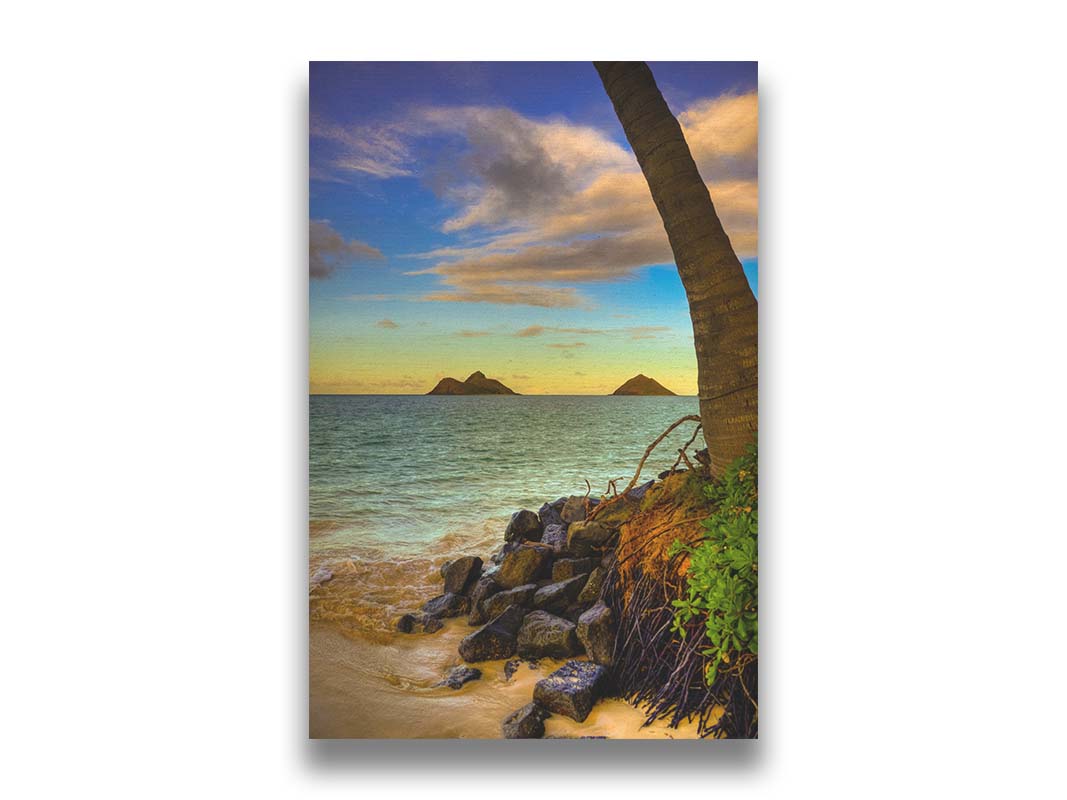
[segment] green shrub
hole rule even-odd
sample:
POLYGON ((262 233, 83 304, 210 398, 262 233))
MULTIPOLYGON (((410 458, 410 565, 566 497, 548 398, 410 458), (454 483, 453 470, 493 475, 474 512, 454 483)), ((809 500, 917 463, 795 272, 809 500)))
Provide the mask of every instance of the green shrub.
POLYGON ((700 541, 691 546, 676 540, 671 549, 672 554, 687 552, 690 558, 686 579, 686 597, 673 601, 675 610, 672 629, 685 639, 689 624, 695 618, 703 618, 707 645, 701 653, 708 658, 704 678, 709 686, 714 683, 722 664, 729 664, 740 653, 758 654, 758 466, 757 447, 753 443, 745 455, 733 462, 720 480, 706 485, 705 494, 718 508, 703 524, 706 532, 700 541))

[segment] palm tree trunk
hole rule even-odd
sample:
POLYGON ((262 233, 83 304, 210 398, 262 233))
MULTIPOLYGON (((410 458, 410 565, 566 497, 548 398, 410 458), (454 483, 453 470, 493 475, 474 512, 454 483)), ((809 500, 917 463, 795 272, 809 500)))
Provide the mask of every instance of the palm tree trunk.
POLYGON ((718 476, 753 441, 758 427, 758 379, 757 304, 738 259, 719 220, 707 188, 698 171, 680 127, 663 98, 645 62, 593 62, 643 172, 664 225, 688 299, 696 349, 702 426, 710 457, 712 474, 718 476))

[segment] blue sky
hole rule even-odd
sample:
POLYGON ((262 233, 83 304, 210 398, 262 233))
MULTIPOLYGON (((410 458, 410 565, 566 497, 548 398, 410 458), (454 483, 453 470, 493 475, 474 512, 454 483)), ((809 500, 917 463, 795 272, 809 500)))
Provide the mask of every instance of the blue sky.
MULTIPOLYGON (((592 63, 351 63, 310 64, 311 392, 425 393, 443 374, 461 378, 478 368, 523 393, 606 393, 638 371, 651 375, 681 394, 695 391, 695 363, 685 297, 645 184, 592 63)), ((650 63, 664 96, 677 116, 752 285, 756 289, 756 68, 753 62, 650 63)))

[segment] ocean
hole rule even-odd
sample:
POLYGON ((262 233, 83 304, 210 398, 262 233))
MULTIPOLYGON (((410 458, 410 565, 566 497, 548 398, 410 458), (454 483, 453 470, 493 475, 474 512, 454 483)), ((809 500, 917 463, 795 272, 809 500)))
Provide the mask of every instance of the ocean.
MULTIPOLYGON (((310 519, 313 526, 330 529, 329 535, 315 537, 313 552, 342 552, 350 546, 387 548, 398 554, 414 554, 449 534, 490 521, 505 524, 511 513, 519 508, 537 509, 542 503, 568 494, 585 494, 587 478, 595 496, 606 491, 607 479, 631 476, 647 445, 676 419, 699 411, 696 397, 500 396, 315 396, 310 396, 310 519)), ((656 450, 642 472, 646 479, 671 466, 694 426, 680 426, 656 450)))
MULTIPOLYGON (((535 511, 543 503, 565 495, 585 494, 587 478, 596 497, 607 491, 607 480, 621 477, 620 488, 630 479, 647 445, 680 417, 699 412, 696 397, 554 396, 311 396, 310 400, 310 574, 325 566, 339 577, 325 594, 335 600, 345 586, 348 605, 320 603, 313 608, 319 618, 342 618, 356 628, 387 628, 392 615, 429 596, 439 582, 435 570, 445 559, 465 554, 487 557, 501 544, 504 527, 513 512, 524 507, 535 511)), ((644 481, 671 466, 694 426, 682 425, 657 447, 641 474, 644 481)))

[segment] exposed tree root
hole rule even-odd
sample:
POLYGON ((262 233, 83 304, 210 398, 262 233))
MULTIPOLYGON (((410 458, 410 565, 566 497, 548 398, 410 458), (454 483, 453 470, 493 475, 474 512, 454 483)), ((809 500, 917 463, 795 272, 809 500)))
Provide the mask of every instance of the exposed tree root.
MULTIPOLYGON (((675 613, 671 601, 685 595, 687 554, 669 555, 669 544, 675 537, 691 543, 702 536, 701 521, 712 513, 702 494, 694 495, 690 478, 677 475, 658 485, 657 494, 623 525, 617 559, 606 578, 602 598, 611 607, 618 624, 614 654, 616 684, 621 695, 635 706, 643 706, 647 714, 646 725, 662 719, 674 728, 687 719, 697 719, 699 735, 706 737, 755 738, 758 733, 758 660, 756 656, 731 654, 733 660, 720 666, 712 687, 704 680, 709 661, 701 652, 707 647, 703 618, 693 618, 683 639, 671 629, 675 613)), ((687 421, 701 421, 693 414, 674 423, 647 448, 631 481, 621 493, 616 491, 617 480, 608 482, 612 497, 604 496, 598 505, 589 510, 590 519, 623 499, 639 480, 642 469, 651 452, 672 430, 687 421)), ((699 435, 700 425, 680 452, 672 472, 684 461, 690 467, 690 476, 698 471, 684 454, 699 435)))
POLYGON ((604 599, 620 622, 615 645, 615 679, 620 695, 636 706, 644 706, 647 714, 646 725, 665 718, 671 727, 677 727, 682 721, 696 717, 701 737, 755 738, 758 734, 758 658, 747 654, 737 659, 727 668, 720 667, 719 674, 711 688, 706 684, 704 676, 708 660, 701 652, 705 646, 702 620, 693 620, 683 640, 671 630, 674 612, 669 599, 680 596, 683 587, 670 585, 661 575, 643 575, 624 592, 617 569, 613 569, 607 580, 604 599))

